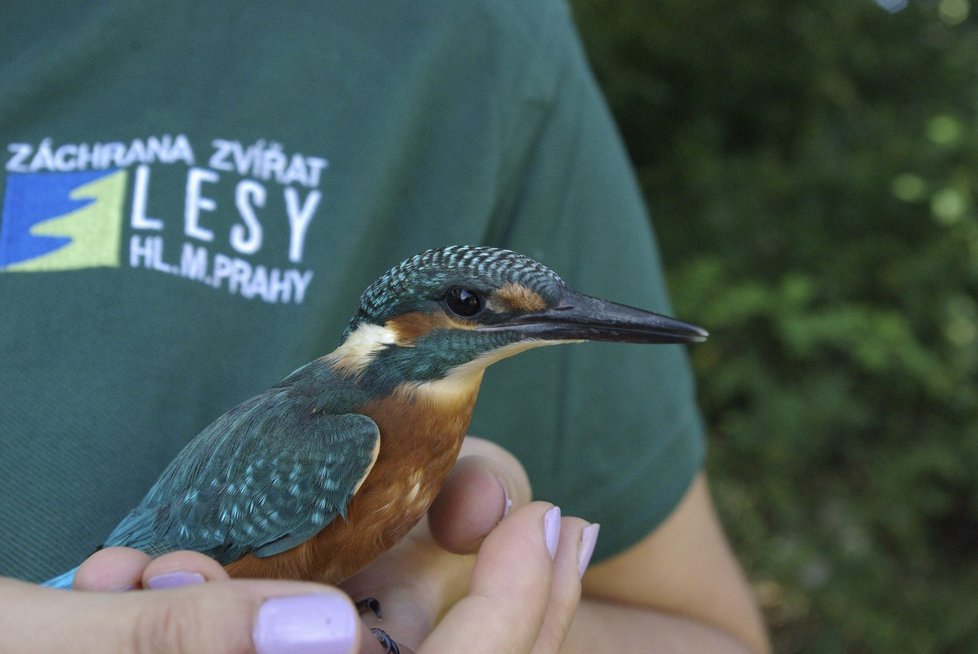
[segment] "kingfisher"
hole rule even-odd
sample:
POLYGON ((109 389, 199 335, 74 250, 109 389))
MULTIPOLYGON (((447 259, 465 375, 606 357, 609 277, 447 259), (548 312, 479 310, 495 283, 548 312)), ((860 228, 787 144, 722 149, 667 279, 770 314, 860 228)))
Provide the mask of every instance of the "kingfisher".
MULTIPOLYGON (((666 316, 587 296, 570 289, 557 274, 535 260, 509 250, 478 246, 452 246, 424 251, 387 271, 365 290, 336 350, 301 367, 264 392, 236 406, 205 428, 172 460, 142 500, 110 533, 102 545, 134 547, 154 557, 173 550, 197 550, 219 561, 232 577, 302 579, 336 585, 372 561, 405 535, 427 511, 455 463, 473 411, 484 370, 494 362, 540 346, 593 340, 638 343, 692 343, 708 337, 704 329, 666 316)), ((76 568, 44 583, 50 587, 71 588, 76 568)))

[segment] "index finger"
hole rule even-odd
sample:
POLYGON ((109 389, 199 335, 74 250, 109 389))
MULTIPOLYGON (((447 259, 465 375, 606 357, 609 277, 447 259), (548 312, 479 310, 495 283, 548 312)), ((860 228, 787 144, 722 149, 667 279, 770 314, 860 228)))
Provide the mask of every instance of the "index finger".
MULTIPOLYGON (((530 651, 539 635, 549 604, 555 563, 551 553, 558 546, 553 540, 552 523, 549 537, 547 525, 554 517, 553 507, 547 503, 536 502, 515 510, 489 534, 480 548, 472 574, 469 594, 454 605, 418 650, 418 654, 439 654, 459 651, 461 644, 467 652, 488 654, 503 651, 530 651)), ((555 516, 559 527, 559 512, 555 516)))

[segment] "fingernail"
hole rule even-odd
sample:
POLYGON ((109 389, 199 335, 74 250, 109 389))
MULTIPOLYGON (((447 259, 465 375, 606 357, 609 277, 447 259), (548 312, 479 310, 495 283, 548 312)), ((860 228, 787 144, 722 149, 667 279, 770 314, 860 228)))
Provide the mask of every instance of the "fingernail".
POLYGON ((556 552, 559 541, 560 529, 561 512, 559 507, 554 506, 545 513, 544 520, 545 540, 547 548, 550 554, 551 558, 555 557, 556 552))
POLYGON ((595 548, 600 529, 599 523, 593 523, 584 528, 581 535, 581 539, 578 552, 579 573, 582 578, 587 569, 595 548))
POLYGON ((173 571, 155 576, 147 580, 146 585, 148 588, 153 590, 174 588, 183 586, 203 583, 206 579, 200 574, 195 572, 177 571, 173 571))
POLYGON ((353 648, 358 630, 358 617, 351 603, 340 594, 321 593, 268 599, 261 605, 253 631, 253 643, 257 654, 347 654, 353 648))
POLYGON ((504 484, 500 481, 500 485, 503 491, 504 499, 504 504, 503 511, 501 519, 504 519, 509 513, 513 505, 512 501, 506 488, 504 484))

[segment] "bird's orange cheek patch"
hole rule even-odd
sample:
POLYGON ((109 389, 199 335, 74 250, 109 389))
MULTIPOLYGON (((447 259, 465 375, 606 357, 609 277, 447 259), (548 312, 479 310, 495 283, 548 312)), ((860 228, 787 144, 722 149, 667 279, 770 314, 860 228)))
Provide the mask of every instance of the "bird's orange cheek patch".
POLYGON ((536 292, 518 283, 509 282, 493 292, 491 302, 496 304, 500 304, 510 309, 519 312, 535 312, 545 310, 548 306, 547 302, 536 292))
POLYGON ((411 312, 389 320, 385 326, 395 334, 397 345, 404 347, 409 347, 419 338, 437 329, 456 330, 472 330, 476 328, 475 324, 454 320, 446 314, 438 313, 411 312))

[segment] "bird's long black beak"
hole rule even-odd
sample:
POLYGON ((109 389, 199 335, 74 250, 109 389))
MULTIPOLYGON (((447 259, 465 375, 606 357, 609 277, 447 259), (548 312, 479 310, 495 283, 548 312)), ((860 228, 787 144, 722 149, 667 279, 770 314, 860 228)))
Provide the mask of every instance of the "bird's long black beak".
POLYGON ((523 314, 494 327, 517 331, 529 338, 545 340, 584 340, 641 343, 692 343, 705 341, 709 333, 701 328, 670 317, 585 295, 566 289, 557 305, 551 309, 523 314))

